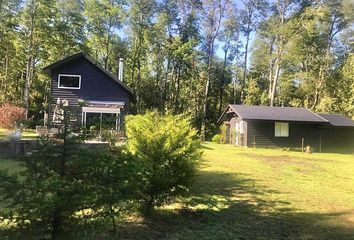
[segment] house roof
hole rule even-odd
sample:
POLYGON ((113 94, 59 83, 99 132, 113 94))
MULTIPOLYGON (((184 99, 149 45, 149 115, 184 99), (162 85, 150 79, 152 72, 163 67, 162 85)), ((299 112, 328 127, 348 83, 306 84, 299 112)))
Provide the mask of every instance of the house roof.
POLYGON ((338 127, 354 127, 354 121, 351 119, 343 115, 339 114, 317 114, 320 116, 329 121, 330 125, 338 127))
POLYGON ((234 112, 235 114, 243 119, 256 120, 264 120, 287 121, 306 122, 319 123, 328 123, 329 121, 315 113, 314 113, 309 110, 305 108, 287 107, 281 107, 259 106, 233 105, 229 105, 228 107, 221 116, 218 121, 220 123, 227 112, 234 112))
POLYGON ((120 81, 118 78, 108 71, 101 66, 95 61, 93 59, 83 52, 78 52, 78 53, 71 55, 62 59, 43 68, 43 71, 49 74, 52 70, 62 66, 63 65, 79 58, 84 58, 94 65, 96 67, 115 81, 119 84, 131 94, 133 95, 133 92, 131 88, 127 86, 124 82, 120 81))

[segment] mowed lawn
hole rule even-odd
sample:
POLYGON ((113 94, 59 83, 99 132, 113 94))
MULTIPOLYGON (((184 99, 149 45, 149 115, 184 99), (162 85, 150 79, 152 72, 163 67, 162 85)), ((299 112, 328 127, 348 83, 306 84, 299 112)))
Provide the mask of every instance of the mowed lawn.
POLYGON ((278 150, 237 148, 230 145, 209 144, 204 144, 204 160, 196 181, 191 190, 191 196, 187 198, 182 198, 179 202, 160 209, 154 218, 139 222, 135 220, 122 231, 124 238, 131 239, 330 239, 354 239, 354 155, 334 154, 307 154, 299 152, 285 152, 278 150))
MULTIPOLYGON (((190 191, 189 196, 180 198, 176 201, 164 207, 160 207, 150 219, 144 219, 137 214, 130 214, 122 220, 117 235, 113 236, 106 234, 99 235, 97 239, 172 239, 244 239, 248 240, 267 239, 326 239, 330 240, 341 239, 345 240, 354 239, 354 155, 336 154, 308 154, 297 152, 286 152, 279 150, 237 148, 230 145, 222 145, 211 143, 205 143, 203 149, 204 153, 201 168, 190 191)), ((1 160, 0 168, 12 166, 11 160, 1 160)))

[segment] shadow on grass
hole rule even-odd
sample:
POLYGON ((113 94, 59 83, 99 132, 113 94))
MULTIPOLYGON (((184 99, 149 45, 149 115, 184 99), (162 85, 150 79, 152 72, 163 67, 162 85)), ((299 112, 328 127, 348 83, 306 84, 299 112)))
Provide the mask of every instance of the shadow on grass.
POLYGON ((201 148, 204 149, 210 150, 214 150, 215 149, 209 146, 205 143, 203 144, 202 144, 201 148))
POLYGON ((219 172, 202 172, 199 177, 191 192, 190 196, 181 200, 182 207, 178 210, 160 209, 150 218, 139 222, 126 223, 120 228, 119 233, 115 239, 253 239, 348 239, 354 239, 354 228, 348 228, 342 227, 338 224, 329 224, 336 222, 336 219, 349 213, 342 212, 327 214, 298 212, 290 206, 289 202, 278 200, 271 200, 270 196, 278 192, 256 185, 254 180, 244 175, 219 172))

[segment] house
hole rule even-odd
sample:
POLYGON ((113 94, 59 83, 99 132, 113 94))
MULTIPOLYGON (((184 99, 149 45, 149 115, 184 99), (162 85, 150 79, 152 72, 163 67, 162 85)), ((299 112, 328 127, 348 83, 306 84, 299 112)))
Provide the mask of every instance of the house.
POLYGON ((42 69, 51 77, 50 98, 50 104, 49 119, 54 125, 60 123, 62 117, 58 117, 60 110, 59 105, 66 105, 77 113, 69 120, 74 124, 83 125, 89 127, 94 126, 98 128, 104 127, 116 130, 121 130, 123 126, 123 118, 129 111, 129 105, 133 98, 133 92, 122 80, 123 65, 121 61, 119 71, 120 80, 115 76, 103 68, 87 55, 80 51, 79 53, 69 56, 54 63, 42 69))
POLYGON ((354 152, 354 121, 343 115, 331 114, 317 114, 305 108, 285 107, 253 106, 237 105, 228 105, 218 120, 218 125, 224 125, 226 129, 226 142, 232 144, 239 146, 254 147, 283 147, 300 148, 304 146, 310 145, 314 151, 323 152, 333 152, 347 150, 345 151, 354 152))

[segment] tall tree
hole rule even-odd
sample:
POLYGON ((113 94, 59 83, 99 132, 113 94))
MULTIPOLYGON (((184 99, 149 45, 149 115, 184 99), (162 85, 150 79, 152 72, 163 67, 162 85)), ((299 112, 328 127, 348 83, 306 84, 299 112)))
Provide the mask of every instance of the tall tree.
POLYGON ((241 86, 241 102, 243 102, 245 93, 244 89, 246 85, 246 81, 248 62, 249 45, 251 33, 256 30, 258 24, 265 16, 267 9, 267 2, 263 0, 242 0, 243 8, 240 12, 240 18, 242 22, 241 27, 243 33, 245 37, 244 52, 243 75, 241 86))
POLYGON ((226 8, 228 4, 229 0, 204 0, 203 3, 203 8, 201 13, 203 21, 203 49, 205 53, 206 65, 206 73, 205 88, 203 106, 203 113, 201 129, 201 134, 203 141, 205 138, 206 122, 208 107, 208 100, 210 84, 213 64, 213 60, 215 52, 215 42, 220 32, 226 8))
POLYGON ((229 66, 230 62, 232 62, 238 52, 239 39, 240 33, 240 20, 238 14, 238 10, 235 4, 229 2, 229 6, 226 10, 225 20, 223 22, 223 28, 220 35, 219 40, 222 44, 223 56, 223 63, 221 76, 220 83, 220 89, 219 100, 218 115, 220 115, 224 106, 223 98, 224 98, 225 85, 226 81, 225 80, 226 72, 229 66))
POLYGON ((123 23, 124 15, 124 5, 122 0, 105 0, 101 1, 95 0, 85 0, 85 15, 88 21, 88 41, 87 45, 93 54, 93 56, 101 62, 104 68, 108 70, 112 70, 116 66, 118 61, 118 57, 117 57, 111 61, 111 57, 113 48, 115 43, 117 43, 116 38, 116 34, 121 28, 123 23))
POLYGON ((154 1, 145 0, 141 1, 137 0, 130 1, 129 9, 129 13, 128 22, 129 32, 130 50, 128 56, 128 68, 130 85, 132 86, 136 99, 135 109, 138 113, 143 110, 143 106, 144 104, 142 100, 143 84, 143 68, 147 60, 147 43, 146 38, 150 33, 153 18, 155 14, 156 2, 154 1))

